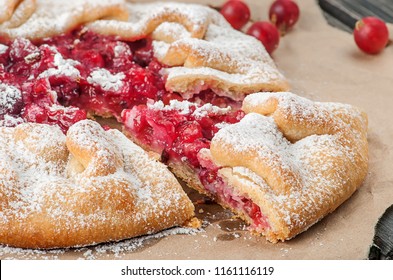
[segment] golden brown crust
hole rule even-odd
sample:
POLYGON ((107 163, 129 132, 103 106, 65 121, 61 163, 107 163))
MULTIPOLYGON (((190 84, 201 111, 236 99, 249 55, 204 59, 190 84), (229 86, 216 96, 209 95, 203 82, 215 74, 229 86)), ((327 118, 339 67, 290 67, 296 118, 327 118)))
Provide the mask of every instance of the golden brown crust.
POLYGON ((313 102, 289 93, 257 93, 246 98, 242 107, 248 114, 240 123, 228 126, 219 131, 212 140, 211 149, 213 159, 218 165, 226 167, 219 172, 234 193, 251 199, 261 208, 261 212, 268 218, 270 228, 262 229, 262 233, 272 242, 289 239, 305 230, 331 212, 352 195, 361 184, 366 176, 368 164, 367 131, 367 116, 356 108, 351 106, 342 104, 313 102))
MULTIPOLYGON (((98 20, 90 23, 89 28, 98 33, 108 35, 114 35, 119 36, 124 39, 134 40, 145 37, 153 33, 153 39, 160 40, 171 41, 166 32, 153 32, 164 23, 177 23, 184 27, 192 38, 203 38, 210 23, 222 24, 226 24, 224 20, 214 10, 198 5, 178 3, 173 3, 156 2, 152 3, 127 3, 126 9, 129 15, 127 21, 121 22, 114 20, 98 20)), ((176 37, 176 40, 180 39, 176 37)))
POLYGON ((0 0, 0 8, 1 6, 0 15, 0 24, 10 19, 12 16, 16 7, 21 1, 22 0, 0 0))
POLYGON ((242 100, 246 94, 261 91, 279 91, 288 89, 288 85, 285 79, 279 72, 270 57, 260 43, 254 38, 225 26, 210 24, 207 29, 203 39, 193 38, 180 38, 172 43, 158 42, 153 43, 158 60, 172 67, 162 70, 163 74, 167 76, 166 88, 171 91, 180 92, 185 98, 208 87, 219 95, 228 96, 236 100, 242 100))
POLYGON ((9 7, 6 14, 3 15, 3 22, 0 15, 0 35, 12 39, 20 37, 34 40, 57 35, 67 32, 85 23, 104 18, 114 18, 118 20, 126 20, 128 16, 124 1, 120 0, 103 1, 99 0, 74 0, 64 1, 42 0, 21 0, 17 1, 8 1, 9 7))
POLYGON ((3 22, 0 21, 2 30, 3 29, 7 29, 16 28, 23 24, 27 18, 28 18, 34 13, 36 6, 36 0, 25 0, 23 1, 18 1, 18 6, 15 6, 13 11, 9 18, 3 22))
POLYGON ((119 240, 159 231, 171 227, 185 224, 194 216, 194 207, 175 178, 164 165, 150 158, 148 154, 134 144, 118 131, 114 130, 104 131, 97 123, 90 121, 81 121, 71 127, 66 138, 57 127, 38 124, 23 124, 13 128, 0 128, 0 141, 2 145, 0 149, 1 162, 0 169, 0 210, 1 214, 0 243, 23 248, 51 248, 84 246, 103 242, 119 240), (69 157, 75 159, 70 165, 69 157), (71 167, 78 164, 78 168, 71 167))

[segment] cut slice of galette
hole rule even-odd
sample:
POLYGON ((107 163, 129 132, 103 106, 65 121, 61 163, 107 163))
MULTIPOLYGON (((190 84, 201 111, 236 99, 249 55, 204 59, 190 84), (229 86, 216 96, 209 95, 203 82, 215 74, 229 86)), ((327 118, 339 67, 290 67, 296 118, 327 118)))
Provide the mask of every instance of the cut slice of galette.
POLYGON ((172 101, 170 105, 165 106, 159 102, 152 105, 135 107, 124 111, 124 122, 126 131, 141 146, 162 154, 162 160, 170 166, 174 173, 188 183, 188 185, 209 196, 222 205, 240 216, 250 225, 250 229, 265 236, 271 242, 290 239, 305 230, 331 212, 347 199, 359 188, 367 173, 368 159, 367 128, 367 116, 355 107, 337 103, 326 103, 314 102, 287 92, 257 93, 249 95, 244 100, 242 110, 234 111, 209 105, 198 106, 188 102, 172 101))

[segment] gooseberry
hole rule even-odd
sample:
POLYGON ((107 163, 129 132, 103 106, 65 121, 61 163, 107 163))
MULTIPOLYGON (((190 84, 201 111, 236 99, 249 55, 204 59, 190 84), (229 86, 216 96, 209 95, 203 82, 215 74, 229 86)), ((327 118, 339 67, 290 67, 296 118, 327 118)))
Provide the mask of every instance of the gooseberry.
POLYGON ((249 8, 247 4, 240 0, 228 0, 222 7, 220 11, 220 12, 225 18, 232 26, 234 28, 239 30, 240 29, 249 21, 250 17, 250 12, 249 8))
POLYGON ((271 54, 278 46, 280 38, 280 35, 278 29, 272 24, 268 22, 254 22, 250 27, 247 32, 247 34, 252 36, 256 38, 260 41, 261 41, 268 53, 271 54))
POLYGON ((355 41, 357 45, 360 49, 366 53, 370 54, 374 54, 378 53, 384 49, 388 42, 389 38, 389 32, 385 22, 375 17, 365 17, 357 22, 353 33, 355 41))
POLYGON ((298 5, 294 1, 290 0, 276 0, 271 4, 269 11, 269 18, 272 23, 277 27, 282 34, 285 34, 289 29, 293 27, 298 20, 300 13, 298 5))

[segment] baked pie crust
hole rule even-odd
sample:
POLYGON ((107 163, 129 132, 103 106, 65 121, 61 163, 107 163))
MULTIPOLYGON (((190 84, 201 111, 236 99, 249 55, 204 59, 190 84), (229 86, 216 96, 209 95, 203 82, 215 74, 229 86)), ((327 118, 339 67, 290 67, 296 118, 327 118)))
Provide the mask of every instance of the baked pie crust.
POLYGON ((80 246, 146 234, 184 223, 192 217, 193 206, 163 165, 154 161, 141 149, 115 130, 104 131, 95 122, 83 120, 88 116, 114 117, 123 124, 124 133, 144 149, 157 153, 176 175, 198 191, 211 197, 223 206, 231 209, 248 223, 252 231, 263 234, 271 243, 292 238, 334 210, 360 186, 367 172, 367 116, 350 105, 312 102, 288 92, 288 83, 259 41, 231 28, 219 13, 205 6, 177 3, 159 3, 139 4, 124 0, 71 0, 67 1, 43 0, 1 1, 0 22, 0 106, 1 161, 1 243, 22 247, 41 248, 80 246), (40 172, 30 177, 33 168, 40 172))
POLYGON ((86 120, 77 123, 70 128, 65 136, 58 127, 44 124, 24 123, 12 128, 0 127, 1 158, 0 199, 1 212, 0 227, 0 239, 2 243, 12 246, 27 248, 45 248, 76 247, 123 239, 153 233, 171 227, 184 225, 194 216, 194 207, 175 178, 162 163, 158 162, 124 136, 120 131, 113 129, 105 132, 97 122, 86 120))

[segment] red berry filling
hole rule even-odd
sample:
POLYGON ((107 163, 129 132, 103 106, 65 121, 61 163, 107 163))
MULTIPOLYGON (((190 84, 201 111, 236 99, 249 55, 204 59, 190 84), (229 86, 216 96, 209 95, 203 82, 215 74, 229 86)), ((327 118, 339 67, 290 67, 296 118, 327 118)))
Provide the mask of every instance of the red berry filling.
POLYGON ((162 160, 168 163, 174 164, 179 163, 185 164, 197 174, 200 181, 206 190, 213 195, 226 203, 233 208, 241 210, 248 215, 253 222, 253 227, 258 228, 270 228, 265 216, 263 216, 259 207, 249 199, 235 194, 226 186, 222 179, 218 174, 219 168, 210 160, 203 157, 199 151, 210 148, 210 142, 214 135, 222 126, 238 122, 244 117, 244 112, 240 110, 221 109, 211 105, 200 106, 195 103, 172 101, 169 106, 165 106, 160 102, 150 105, 144 105, 136 106, 132 109, 124 110, 122 116, 125 127, 137 141, 144 146, 162 155, 162 160))
MULTIPOLYGON (((169 104, 170 99, 183 100, 180 94, 166 91, 164 78, 158 73, 163 67, 153 56, 151 40, 147 38, 134 42, 123 42, 112 36, 102 36, 83 29, 79 29, 72 32, 33 43, 25 39, 15 39, 4 52, 4 46, 0 55, 0 73, 1 83, 10 86, 15 86, 21 89, 23 102, 15 102, 15 109, 0 110, 1 117, 12 112, 20 116, 26 121, 30 121, 53 124, 57 124, 65 131, 74 123, 86 117, 88 113, 103 116, 113 116, 120 120, 122 110, 154 101, 163 100, 165 104, 169 104)), ((239 108, 240 104, 235 102, 228 98, 218 96, 209 89, 194 96, 191 100, 202 104, 211 103, 225 107, 229 105, 239 108)))
POLYGON ((89 113, 102 116, 113 116, 124 123, 127 130, 144 146, 161 154, 164 162, 176 162, 185 164, 197 174, 204 187, 215 196, 223 200, 233 208, 242 209, 254 222, 254 226, 265 228, 269 226, 257 205, 247 198, 235 195, 227 188, 218 173, 219 168, 199 156, 201 150, 210 148, 210 142, 216 132, 224 125, 238 122, 244 115, 243 111, 237 110, 241 103, 215 94, 210 90, 205 90, 195 95, 189 101, 184 101, 180 93, 168 92, 165 88, 165 79, 159 74, 163 66, 153 56, 151 40, 147 38, 134 42, 120 41, 114 37, 98 35, 83 29, 79 29, 70 33, 47 39, 35 43, 25 39, 16 39, 5 48, 0 48, 0 125, 7 125, 4 121, 5 117, 14 117, 19 120, 57 125, 65 132, 74 123, 86 118, 89 113))

